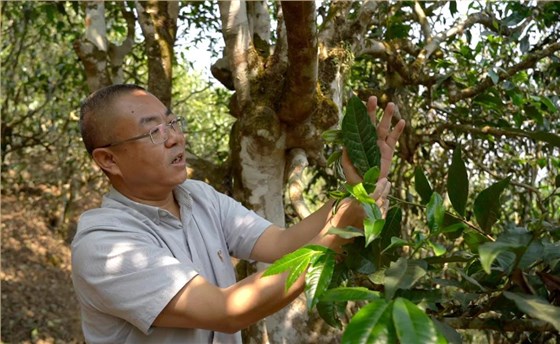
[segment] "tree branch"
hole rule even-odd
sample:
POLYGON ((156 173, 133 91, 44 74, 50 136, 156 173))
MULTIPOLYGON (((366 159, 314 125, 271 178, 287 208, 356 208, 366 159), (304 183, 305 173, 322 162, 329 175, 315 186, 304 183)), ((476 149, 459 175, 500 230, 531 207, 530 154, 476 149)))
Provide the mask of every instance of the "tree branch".
POLYGON ((227 59, 231 73, 236 95, 238 106, 241 109, 245 108, 251 100, 249 70, 249 51, 252 45, 251 36, 247 15, 246 1, 219 1, 219 6, 222 25, 222 33, 224 38, 225 48, 225 55, 227 59))
POLYGON ((417 20, 421 27, 424 37, 425 42, 428 44, 430 43, 432 39, 432 35, 431 28, 429 25, 426 15, 421 5, 421 1, 415 0, 414 3, 414 12, 417 18, 417 20))
POLYGON ((509 320, 480 318, 442 318, 444 319, 437 319, 455 329, 466 329, 489 330, 493 330, 503 332, 521 332, 525 331, 538 332, 542 332, 555 331, 554 327, 549 323, 541 320, 531 319, 519 319, 509 320))
MULTIPOLYGON (((556 52, 560 50, 560 42, 556 42, 544 49, 527 55, 525 59, 504 71, 498 71, 499 78, 498 82, 508 79, 520 71, 534 67, 539 60, 546 57, 551 56, 556 52)), ((449 99, 450 103, 455 103, 459 100, 476 96, 494 85, 494 81, 488 76, 476 85, 462 90, 455 95, 450 95, 449 99)))
POLYGON ((177 2, 161 2, 153 0, 147 1, 137 1, 136 4, 140 26, 144 35, 148 60, 148 90, 161 100, 164 105, 170 108, 171 102, 172 68, 172 62, 174 55, 174 45, 176 36, 177 24, 177 20, 179 9, 177 2))
POLYGON ((318 48, 315 17, 316 13, 315 2, 311 1, 289 1, 281 3, 284 17, 287 36, 289 69, 287 75, 285 98, 278 114, 281 120, 288 123, 300 123, 310 116, 316 106, 318 71, 318 48))

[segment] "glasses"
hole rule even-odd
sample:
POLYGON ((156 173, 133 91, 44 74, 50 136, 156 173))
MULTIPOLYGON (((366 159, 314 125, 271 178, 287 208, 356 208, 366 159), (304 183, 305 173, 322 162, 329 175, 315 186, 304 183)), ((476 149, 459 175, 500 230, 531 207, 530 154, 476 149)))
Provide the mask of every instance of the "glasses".
POLYGON ((137 136, 123 140, 111 143, 98 147, 99 148, 103 148, 112 147, 120 144, 137 140, 147 137, 150 137, 152 143, 156 145, 163 143, 167 141, 169 137, 169 131, 171 127, 176 133, 184 133, 185 131, 184 119, 178 116, 177 118, 167 123, 163 123, 158 125, 149 131, 148 133, 137 136))

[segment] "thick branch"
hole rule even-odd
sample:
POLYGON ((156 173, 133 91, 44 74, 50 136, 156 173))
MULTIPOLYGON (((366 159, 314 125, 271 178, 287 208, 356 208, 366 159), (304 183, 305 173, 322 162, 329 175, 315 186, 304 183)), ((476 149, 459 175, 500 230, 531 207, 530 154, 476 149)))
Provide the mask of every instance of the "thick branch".
POLYGON ((103 3, 89 2, 86 5, 85 36, 83 39, 78 39, 74 41, 73 47, 77 55, 82 62, 86 75, 86 80, 90 91, 94 91, 102 87, 112 84, 111 79, 107 65, 107 43, 104 13, 104 7, 103 3))
POLYGON ((303 121, 310 116, 316 105, 316 90, 318 78, 318 54, 317 31, 315 19, 316 11, 314 1, 289 1, 282 3, 282 10, 284 14, 285 25, 287 34, 289 67, 288 68, 285 98, 278 114, 282 121, 295 124, 303 121))
POLYGON ((127 24, 127 36, 120 46, 110 42, 109 49, 109 53, 111 69, 112 82, 116 84, 124 81, 122 66, 125 56, 131 51, 134 44, 135 28, 136 19, 134 14, 132 11, 128 11, 124 2, 120 2, 117 4, 121 6, 121 13, 127 24))
POLYGON ((341 40, 340 36, 343 31, 343 27, 346 23, 347 15, 351 7, 352 3, 351 1, 338 1, 330 4, 329 8, 329 12, 324 21, 318 34, 319 41, 326 45, 329 49, 334 46, 341 40))
POLYGON ((266 56, 270 55, 270 28, 271 24, 267 6, 265 6, 265 1, 248 1, 247 4, 248 17, 250 30, 252 32, 253 42, 254 45, 261 55, 266 56))
POLYGON ((425 13, 420 2, 421 1, 415 0, 414 3, 414 12, 417 18, 417 20, 421 27, 424 36, 424 40, 426 43, 430 43, 432 39, 432 35, 431 28, 428 21, 425 13))
POLYGON ((512 332, 522 332, 526 331, 535 332, 540 332, 555 331, 554 327, 549 323, 541 320, 529 319, 502 320, 498 319, 476 318, 444 318, 439 320, 455 329, 466 329, 489 330, 512 332))
POLYGON ((103 2, 95 1, 91 1, 86 3, 86 30, 85 34, 87 40, 93 44, 100 50, 106 52, 108 49, 108 43, 106 34, 105 17, 105 10, 103 2))
POLYGON ((170 107, 171 101, 172 69, 172 63, 174 55, 174 51, 173 47, 175 42, 177 26, 177 18, 179 9, 177 2, 162 2, 153 0, 136 2, 140 25, 145 38, 146 49, 148 58, 148 90, 156 96, 168 107, 170 107))
POLYGON ((219 6, 222 24, 222 32, 225 44, 225 55, 229 65, 236 94, 237 102, 240 108, 245 108, 251 100, 249 70, 249 50, 251 46, 251 36, 248 22, 246 5, 246 1, 220 1, 219 6))

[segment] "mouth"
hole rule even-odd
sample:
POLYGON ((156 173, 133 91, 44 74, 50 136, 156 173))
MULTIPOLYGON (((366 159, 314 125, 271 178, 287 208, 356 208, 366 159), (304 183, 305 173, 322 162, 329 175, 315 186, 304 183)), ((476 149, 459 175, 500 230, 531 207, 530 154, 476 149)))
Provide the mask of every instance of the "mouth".
POLYGON ((178 164, 183 163, 184 159, 184 154, 182 153, 178 154, 171 162, 171 164, 178 164))

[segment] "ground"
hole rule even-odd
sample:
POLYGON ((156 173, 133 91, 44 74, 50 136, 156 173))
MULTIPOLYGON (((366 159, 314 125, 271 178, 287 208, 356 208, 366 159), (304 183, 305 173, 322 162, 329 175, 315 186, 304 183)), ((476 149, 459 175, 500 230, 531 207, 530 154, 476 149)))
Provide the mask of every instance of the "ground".
POLYGON ((1 339, 3 343, 84 343, 80 327, 79 308, 72 286, 70 275, 70 251, 68 243, 56 230, 49 226, 49 221, 45 216, 45 210, 40 203, 27 197, 6 196, 2 195, 1 242, 1 298, 2 324, 1 339))

